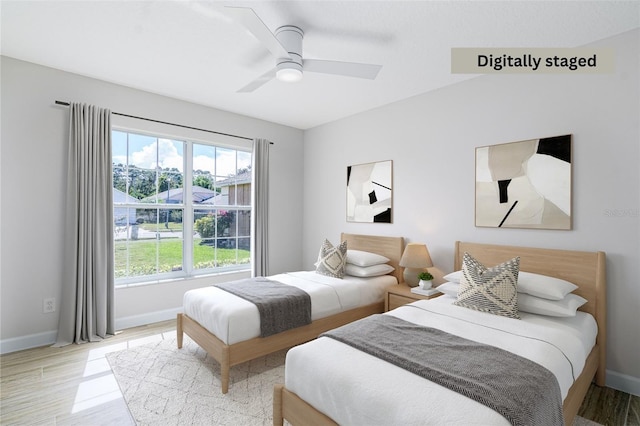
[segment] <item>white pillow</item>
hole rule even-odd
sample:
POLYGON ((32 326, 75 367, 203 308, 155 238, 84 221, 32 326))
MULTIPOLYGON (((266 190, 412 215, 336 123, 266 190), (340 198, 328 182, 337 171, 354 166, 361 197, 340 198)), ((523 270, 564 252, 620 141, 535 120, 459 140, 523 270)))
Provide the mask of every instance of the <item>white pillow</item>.
MULTIPOLYGON (((524 293, 541 298, 553 300, 562 300, 568 294, 579 287, 572 283, 562 279, 534 273, 520 271, 518 277, 518 282, 517 289, 518 293, 524 293)), ((444 276, 445 280, 455 283, 460 283, 462 276, 462 271, 456 271, 444 276)))
POLYGON ((352 264, 346 263, 346 275, 354 276, 359 277, 373 277, 385 275, 396 270, 393 266, 386 264, 381 264, 364 267, 352 264))
POLYGON ((569 294, 561 300, 552 300, 536 297, 528 294, 520 293, 518 296, 518 307, 519 311, 543 315, 558 317, 574 317, 578 308, 585 304, 587 300, 575 294, 569 294))
POLYGON ((436 289, 445 294, 453 297, 457 297, 457 295, 459 284, 458 284, 451 282, 445 282, 436 287, 436 289))
POLYGON ((457 284, 459 284, 462 278, 462 272, 460 269, 459 271, 455 271, 448 274, 443 277, 446 281, 457 284))
POLYGON ((346 262, 355 265, 365 267, 386 263, 390 261, 387 257, 377 254, 369 252, 357 250, 353 250, 349 249, 347 252, 347 258, 346 262))
POLYGON ((546 299, 555 300, 562 300, 571 292, 578 288, 578 286, 565 280, 549 276, 521 271, 518 278, 518 292, 524 293, 546 299))

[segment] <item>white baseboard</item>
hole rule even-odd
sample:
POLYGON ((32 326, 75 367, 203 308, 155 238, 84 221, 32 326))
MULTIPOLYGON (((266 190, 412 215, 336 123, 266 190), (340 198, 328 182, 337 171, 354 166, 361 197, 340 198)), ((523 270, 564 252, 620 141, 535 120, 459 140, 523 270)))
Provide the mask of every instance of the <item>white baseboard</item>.
MULTIPOLYGON (((4 354, 27 349, 52 345, 56 342, 57 334, 57 330, 0 340, 0 354, 4 354)), ((181 312, 183 307, 172 309, 116 319, 116 330, 120 330, 154 323, 168 320, 175 319, 177 314, 181 312)))
POLYGON ((640 396, 640 378, 635 377, 619 373, 613 371, 607 370, 606 373, 606 386, 615 389, 628 393, 633 395, 640 396))
POLYGON ((12 338, 0 340, 0 354, 4 354, 32 348, 52 345, 55 343, 57 336, 57 330, 55 331, 51 331, 34 334, 12 338))

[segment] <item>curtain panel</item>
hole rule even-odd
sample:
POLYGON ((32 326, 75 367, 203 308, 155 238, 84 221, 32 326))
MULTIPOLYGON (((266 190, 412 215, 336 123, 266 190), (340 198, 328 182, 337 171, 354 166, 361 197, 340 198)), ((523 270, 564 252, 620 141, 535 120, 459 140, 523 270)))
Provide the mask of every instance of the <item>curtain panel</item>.
POLYGON ((71 103, 70 108, 65 237, 65 260, 58 334, 56 346, 100 340, 115 333, 115 316, 114 301, 115 297, 114 274, 113 217, 111 155, 111 110, 78 103, 71 103))
POLYGON ((269 148, 271 143, 265 139, 255 139, 254 144, 252 158, 252 211, 251 236, 252 276, 268 276, 268 207, 269 175, 269 148))

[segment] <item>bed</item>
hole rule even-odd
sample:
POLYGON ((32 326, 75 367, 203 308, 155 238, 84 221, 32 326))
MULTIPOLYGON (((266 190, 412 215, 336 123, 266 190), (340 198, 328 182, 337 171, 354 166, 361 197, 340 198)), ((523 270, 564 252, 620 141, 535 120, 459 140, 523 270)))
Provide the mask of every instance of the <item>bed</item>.
MULTIPOLYGON (((383 290, 374 302, 315 319, 309 324, 266 337, 242 337, 223 335, 226 327, 220 327, 217 332, 215 327, 203 325, 207 322, 206 313, 201 313, 200 322, 188 315, 186 311, 177 315, 177 348, 182 348, 184 332, 221 365, 221 393, 227 393, 229 389, 231 367, 256 358, 315 339, 321 333, 372 314, 384 312, 383 290)), ((390 259, 388 263, 396 269, 385 277, 387 285, 391 285, 400 281, 403 269, 398 265, 404 249, 403 237, 375 236, 343 233, 340 241, 347 241, 347 249, 365 251, 382 255, 390 259)), ((222 295, 226 297, 239 298, 231 295, 222 295)), ((236 302, 250 303, 238 300, 236 302)))
MULTIPOLYGON (((465 397, 447 389, 440 393, 437 385, 390 364, 382 365, 383 361, 327 337, 321 337, 313 342, 296 347, 288 353, 285 368, 285 383, 274 386, 274 425, 282 425, 284 419, 293 424, 349 424, 357 421, 345 420, 344 413, 349 413, 350 419, 362 419, 371 414, 369 424, 382 422, 373 412, 357 414, 359 410, 375 410, 377 406, 383 407, 380 415, 385 417, 384 423, 409 423, 406 412, 414 412, 425 423, 450 423, 483 424, 474 413, 472 418, 462 420, 452 415, 451 411, 461 412, 456 401, 465 397), (371 377, 362 379, 356 371, 345 371, 342 366, 354 357, 360 357, 357 362, 370 372, 371 377), (298 366, 302 361, 306 372, 323 369, 322 375, 307 375, 303 381, 298 366), (422 394, 409 394, 403 390, 415 381, 422 394), (314 381, 311 390, 299 383, 314 381), (317 356, 317 349, 325 350, 321 360, 317 356), (346 394, 349 399, 340 400, 346 394)), ((606 345, 606 295, 605 254, 601 252, 588 252, 455 242, 454 269, 461 270, 463 253, 468 252, 485 265, 496 265, 520 255, 520 270, 564 279, 578 285, 574 293, 588 300, 579 310, 591 315, 577 314, 581 318, 590 318, 594 322, 593 343, 591 350, 583 349, 584 366, 573 382, 563 391, 562 416, 567 425, 571 424, 592 381, 601 386, 605 383, 606 345)), ((431 300, 424 300, 406 305, 384 315, 415 316, 421 304, 431 309, 439 303, 444 304, 444 296, 431 300)), ((495 412, 500 419, 494 425, 507 420, 495 412)), ((480 405, 483 410, 493 410, 480 405)))

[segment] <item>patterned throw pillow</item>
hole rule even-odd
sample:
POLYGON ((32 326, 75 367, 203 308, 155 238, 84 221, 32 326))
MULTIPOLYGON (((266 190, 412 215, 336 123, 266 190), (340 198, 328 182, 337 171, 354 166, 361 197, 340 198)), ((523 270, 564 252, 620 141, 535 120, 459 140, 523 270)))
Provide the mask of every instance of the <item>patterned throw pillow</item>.
POLYGON ((315 264, 316 268, 316 272, 320 274, 337 278, 343 278, 345 274, 345 270, 347 247, 347 242, 345 241, 341 243, 338 247, 334 247, 327 239, 325 239, 320 249, 318 259, 315 264))
POLYGON ((516 319, 519 319, 517 301, 517 284, 520 258, 518 257, 491 268, 487 268, 467 253, 464 252, 462 266, 463 275, 461 279, 456 302, 453 304, 475 310, 516 319))

